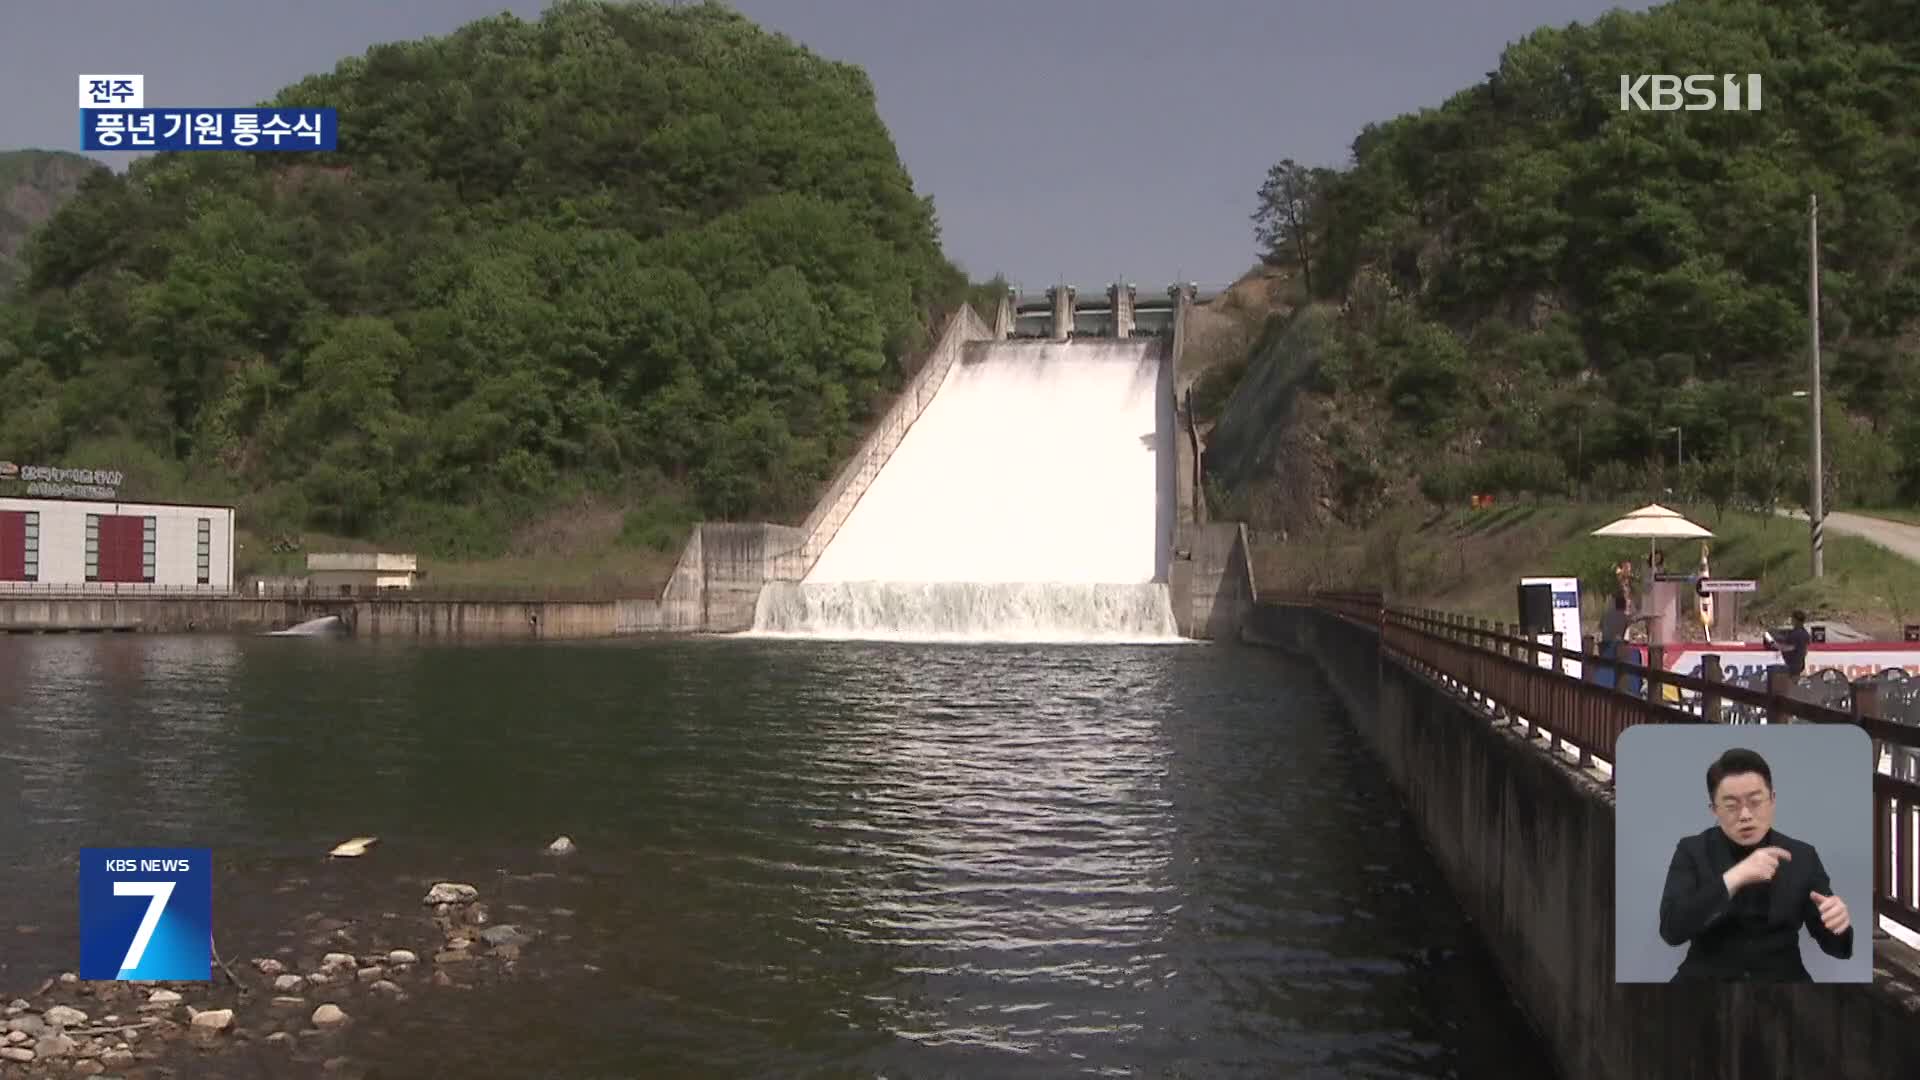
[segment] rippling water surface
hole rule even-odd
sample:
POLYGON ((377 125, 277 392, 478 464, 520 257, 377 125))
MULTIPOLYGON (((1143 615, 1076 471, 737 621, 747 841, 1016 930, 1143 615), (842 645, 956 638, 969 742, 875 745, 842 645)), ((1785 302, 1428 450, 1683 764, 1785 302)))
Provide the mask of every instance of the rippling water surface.
POLYGON ((383 1076, 1547 1076, 1550 1072, 1383 779, 1310 671, 1277 654, 1231 647, 1024 647, 699 640, 454 648, 316 639, 0 637, 0 999, 75 965, 75 850, 82 845, 198 845, 216 850, 216 937, 242 955, 303 912, 342 909, 350 919, 417 902, 419 881, 470 880, 486 894, 503 875, 562 870, 539 884, 539 902, 567 909, 566 932, 538 942, 515 978, 473 991, 424 991, 354 1025, 347 1051, 383 1076), (316 857, 340 839, 365 832, 383 839, 368 859, 328 864, 316 857), (582 850, 557 862, 538 850, 563 832, 582 850))

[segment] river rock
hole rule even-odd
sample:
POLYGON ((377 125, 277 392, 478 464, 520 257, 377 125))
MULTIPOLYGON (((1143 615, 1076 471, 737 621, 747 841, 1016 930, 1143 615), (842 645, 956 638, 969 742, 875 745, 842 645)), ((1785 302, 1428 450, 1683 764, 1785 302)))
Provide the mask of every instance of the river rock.
POLYGON ((0 1036, 0 1044, 10 1045, 32 1041, 33 1037, 22 1031, 6 1031, 4 1036, 0 1036))
POLYGON ((31 1008, 31 1004, 27 1001, 23 999, 15 999, 6 1006, 5 1015, 11 1017, 27 1011, 31 1008))
POLYGON ((234 1017, 233 1009, 218 1009, 198 1012, 192 1016, 191 1023, 194 1028, 216 1032, 225 1030, 232 1024, 234 1017))
POLYGON ((120 1069, 131 1067, 135 1063, 136 1059, 132 1051, 123 1047, 107 1050, 99 1056, 99 1062, 107 1068, 120 1069))
POLYGON ((47 1035, 38 1040, 33 1048, 37 1059, 46 1059, 66 1057, 74 1053, 78 1045, 75 1040, 61 1032, 55 1032, 47 1035))
POLYGON ((42 1016, 47 1024, 59 1027, 76 1027, 86 1023, 88 1018, 87 1014, 77 1009, 68 1006, 57 1005, 43 1012, 42 1016))
POLYGON ((303 1007, 306 1003, 306 998, 298 996, 284 996, 277 996, 272 999, 272 1004, 278 1007, 303 1007))
POLYGON ((452 985, 452 981, 449 975, 444 971, 435 971, 431 977, 431 982, 436 986, 444 987, 452 985))
POLYGON ((180 1004, 183 999, 179 993, 164 989, 159 989, 152 992, 146 1004, 155 1007, 169 1007, 180 1004))
POLYGON ((69 1068, 69 1075, 86 1077, 97 1076, 105 1072, 105 1067, 96 1060, 85 1059, 74 1062, 69 1068))
POLYGON ((397 983, 383 979, 372 983, 370 989, 374 991, 398 995, 402 993, 402 989, 397 983))
POLYGON ((353 967, 357 965, 358 961, 354 956, 345 953, 334 952, 326 954, 321 960, 321 970, 328 970, 353 967))
POLYGON ((48 1027, 47 1023, 38 1016, 28 1014, 16 1017, 8 1021, 6 1025, 6 1031, 23 1033, 32 1037, 37 1037, 45 1033, 48 1027))
POLYGON ((0 1059, 23 1063, 34 1061, 35 1054, 32 1049, 18 1046, 0 1047, 0 1059))
POLYGON ((283 1031, 277 1031, 266 1036, 265 1041, 269 1043, 284 1043, 291 1042, 293 1037, 290 1033, 283 1031))
POLYGON ((387 959, 389 963, 397 966, 414 964, 418 962, 418 957, 413 951, 402 949, 395 949, 388 954, 387 959))
POLYGON ((479 936, 489 945, 497 948, 521 946, 533 940, 533 935, 512 924, 500 924, 480 931, 479 936))
POLYGON ((561 855, 571 854, 577 850, 576 846, 569 837, 562 835, 548 845, 547 850, 550 854, 561 855))
POLYGON ((58 979, 59 983, 65 987, 72 987, 76 985, 80 982, 78 975, 72 972, 61 973, 58 979))
POLYGON ((271 977, 280 975, 286 971, 286 967, 281 960, 270 958, 257 958, 252 962, 254 967, 263 975, 271 977))
POLYGON ((295 974, 284 974, 277 977, 273 984, 274 989, 281 993, 288 993, 302 989, 306 983, 305 977, 295 974))
POLYGON ((433 906, 441 904, 463 904, 470 903, 478 898, 478 890, 472 885, 460 883, 441 882, 432 886, 423 901, 426 906, 433 906))
POLYGON ((316 1027, 325 1028, 335 1026, 346 1022, 350 1018, 338 1005, 331 1003, 325 1003, 318 1007, 312 1015, 311 1021, 316 1027))
POLYGON ((448 949, 435 954, 433 959, 436 964, 460 963, 472 960, 472 955, 467 949, 448 949))

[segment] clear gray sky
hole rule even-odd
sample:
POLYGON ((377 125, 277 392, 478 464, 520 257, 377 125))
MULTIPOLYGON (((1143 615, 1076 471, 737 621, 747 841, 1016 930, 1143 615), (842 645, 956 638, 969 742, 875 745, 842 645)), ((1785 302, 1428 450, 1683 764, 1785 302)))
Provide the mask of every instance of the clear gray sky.
MULTIPOLYGON (((1361 126, 1436 103, 1485 77, 1505 45, 1539 26, 1588 21, 1611 7, 1647 8, 1598 0, 941 0, 735 0, 734 8, 825 56, 863 66, 877 87, 880 111, 918 188, 935 196, 948 253, 979 278, 999 271, 1034 291, 1062 279, 1093 290, 1120 276, 1156 288, 1178 278, 1216 285, 1237 278, 1256 258, 1249 218, 1264 171, 1281 157, 1338 166, 1361 126)), ((111 0, 9 0, 0 29, 0 148, 77 148, 76 74, 143 73, 149 106, 247 106, 374 43, 448 33, 465 22, 504 10, 535 19, 547 0, 174 0, 146 5, 111 0)))

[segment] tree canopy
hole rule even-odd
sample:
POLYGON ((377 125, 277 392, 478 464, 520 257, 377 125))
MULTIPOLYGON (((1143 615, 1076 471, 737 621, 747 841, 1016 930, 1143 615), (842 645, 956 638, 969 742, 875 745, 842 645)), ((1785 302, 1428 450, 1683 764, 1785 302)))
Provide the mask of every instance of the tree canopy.
POLYGON ((902 168, 863 71, 823 59, 715 4, 687 7, 566 0, 532 23, 502 14, 440 38, 379 46, 282 91, 272 105, 333 105, 341 120, 337 153, 168 153, 136 163, 126 175, 96 174, 31 240, 27 289, 0 313, 0 452, 32 460, 109 447, 175 468, 200 490, 223 486, 269 526, 408 537, 442 554, 484 554, 512 521, 585 484, 688 495, 696 511, 723 516, 799 513, 900 374, 895 361, 922 341, 934 309, 964 301, 967 282, 940 254, 934 211, 902 168))
POLYGON ((1808 370, 1808 195, 1819 196, 1829 486, 1856 506, 1920 498, 1920 209, 1920 23, 1865 0, 1681 0, 1641 13, 1612 12, 1589 24, 1543 29, 1510 46, 1486 80, 1438 106, 1364 129, 1344 169, 1312 169, 1282 160, 1262 187, 1255 232, 1270 261, 1301 268, 1314 299, 1343 305, 1341 344, 1326 361, 1325 387, 1376 418, 1369 436, 1380 476, 1421 474, 1428 492, 1452 498, 1462 490, 1683 485, 1695 494, 1736 484, 1758 498, 1804 472, 1808 370), (1761 73, 1765 90, 1761 111, 1621 111, 1618 86, 1623 73, 1761 73))

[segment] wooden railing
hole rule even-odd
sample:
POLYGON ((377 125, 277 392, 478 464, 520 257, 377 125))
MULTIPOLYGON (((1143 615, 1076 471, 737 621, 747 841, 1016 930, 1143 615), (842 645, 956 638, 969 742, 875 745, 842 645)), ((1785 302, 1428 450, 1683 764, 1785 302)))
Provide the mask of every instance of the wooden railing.
POLYGON ((1893 719, 1887 683, 1876 678, 1850 683, 1843 710, 1813 699, 1806 683, 1775 673, 1764 690, 1727 683, 1713 657, 1696 678, 1662 669, 1659 646, 1651 647, 1646 665, 1601 656, 1590 639, 1568 649, 1557 633, 1548 642, 1513 632, 1506 625, 1432 610, 1393 608, 1376 592, 1316 592, 1263 598, 1264 603, 1316 609, 1377 633, 1383 654, 1545 742, 1550 750, 1575 757, 1583 768, 1604 762, 1604 782, 1609 784, 1620 734, 1637 723, 1688 724, 1738 722, 1852 724, 1862 728, 1873 742, 1874 874, 1877 913, 1920 932, 1920 889, 1916 888, 1915 838, 1920 816, 1920 722, 1893 719), (1616 689, 1623 681, 1639 681, 1643 694, 1616 689), (1567 673, 1568 661, 1579 664, 1579 677, 1567 673), (1607 686, 1596 680, 1609 671, 1615 674, 1607 686))

